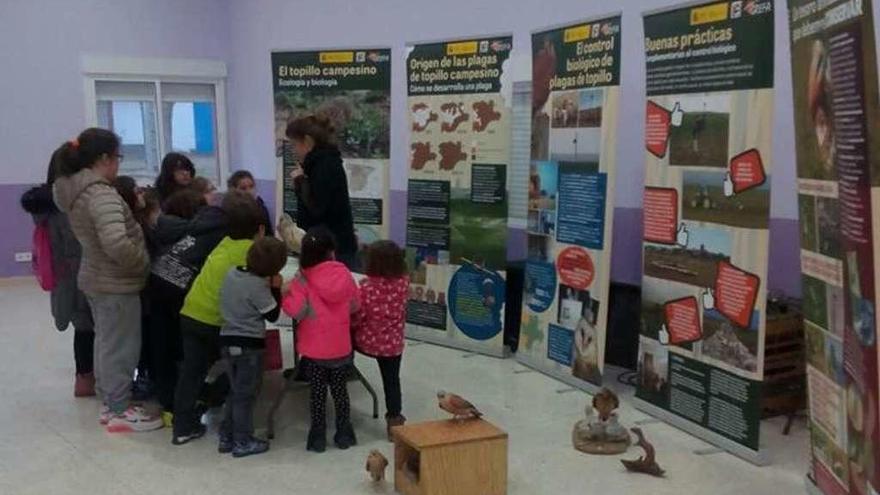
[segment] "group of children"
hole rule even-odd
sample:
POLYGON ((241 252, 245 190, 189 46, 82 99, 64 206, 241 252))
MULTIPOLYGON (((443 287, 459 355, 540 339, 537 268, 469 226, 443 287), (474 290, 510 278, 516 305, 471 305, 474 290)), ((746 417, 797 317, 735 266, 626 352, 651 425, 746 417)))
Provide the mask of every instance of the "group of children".
POLYGON ((143 307, 141 374, 148 370, 163 415, 137 414, 116 429, 110 419, 115 415, 106 404, 100 414, 109 431, 148 431, 161 428, 163 421, 173 426, 172 444, 181 445, 204 436, 206 429, 200 418, 207 408, 226 402, 217 451, 240 457, 266 452, 270 444, 254 437, 253 412, 263 373, 266 321, 275 322, 282 310, 294 320, 298 352, 302 356, 310 381, 310 428, 306 449, 320 453, 326 449, 326 404, 328 387, 335 403, 335 445, 342 450, 356 444, 346 384, 356 350, 377 360, 385 389, 387 430, 406 421, 401 412, 400 368, 408 282, 404 251, 391 241, 380 241, 366 248, 366 276, 358 285, 346 265, 336 260, 335 236, 323 226, 307 231, 301 245, 300 271, 286 286, 279 275, 287 261, 287 245, 272 236, 269 213, 254 192, 254 179, 249 172, 237 172, 230 178, 228 191, 219 203, 210 181, 196 177, 193 165, 184 155, 168 154, 155 188, 141 189, 131 177, 118 176, 112 183, 143 231, 150 259, 149 279, 141 296, 143 307), (222 374, 206 381, 210 369, 220 362, 222 374))

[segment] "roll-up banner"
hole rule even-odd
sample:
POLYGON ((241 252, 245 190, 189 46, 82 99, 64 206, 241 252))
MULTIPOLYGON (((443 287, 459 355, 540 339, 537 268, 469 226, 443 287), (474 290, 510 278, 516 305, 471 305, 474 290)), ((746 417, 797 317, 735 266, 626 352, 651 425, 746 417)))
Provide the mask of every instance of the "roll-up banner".
POLYGON ((827 495, 850 494, 876 494, 880 489, 880 411, 878 400, 878 362, 876 292, 878 280, 877 255, 880 244, 880 139, 876 45, 870 0, 828 1, 789 0, 793 100, 797 163, 801 253, 812 453, 811 488, 827 495))
POLYGON ((508 189, 511 131, 512 84, 509 71, 512 36, 502 35, 412 44, 407 46, 406 68, 410 138, 406 236, 407 257, 412 272, 407 317, 407 337, 496 356, 504 355, 503 339, 507 252, 508 189))
POLYGON ((609 15, 532 33, 532 138, 528 197, 527 252, 520 340, 516 357, 520 362, 577 387, 591 389, 602 384, 611 262, 611 243, 620 75, 621 19, 619 15, 609 15))
POLYGON ((644 14, 647 98, 645 124, 646 171, 643 208, 643 268, 637 405, 642 409, 756 464, 766 462, 759 440, 765 341, 774 93, 774 5, 772 0, 692 3, 644 14))

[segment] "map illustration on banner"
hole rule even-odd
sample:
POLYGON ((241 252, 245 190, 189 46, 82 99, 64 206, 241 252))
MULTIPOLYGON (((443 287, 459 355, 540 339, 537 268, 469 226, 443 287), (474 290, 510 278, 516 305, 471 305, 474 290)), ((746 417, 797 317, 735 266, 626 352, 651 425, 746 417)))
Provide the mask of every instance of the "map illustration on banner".
POLYGON ((527 231, 528 255, 525 275, 521 335, 517 358, 522 363, 580 388, 594 388, 602 383, 610 275, 610 263, 619 86, 621 24, 619 16, 608 16, 535 33, 532 37, 532 129, 527 231))
POLYGON ((880 489, 880 424, 876 292, 880 276, 877 263, 880 230, 880 148, 876 43, 871 1, 817 2, 802 0, 789 0, 794 119, 796 144, 802 275, 812 449, 811 483, 825 495, 878 493, 880 489))
POLYGON ((277 215, 286 215, 295 221, 297 205, 291 173, 303 157, 297 157, 285 134, 286 126, 297 118, 312 114, 320 114, 329 118, 337 131, 337 142, 342 154, 359 242, 364 245, 389 236, 388 196, 389 192, 391 49, 358 49, 354 50, 272 52, 275 125, 275 152, 278 174, 277 215))
POLYGON ((750 2, 748 9, 740 2, 714 2, 673 8, 644 15, 647 88, 646 117, 642 303, 637 397, 640 407, 748 459, 759 459, 760 404, 764 365, 770 201, 770 180, 772 171, 773 53, 773 1, 750 2))
POLYGON ((503 339, 507 252, 508 184, 509 175, 512 91, 509 70, 512 39, 508 36, 408 45, 407 74, 410 144, 406 239, 408 262, 412 270, 406 332, 409 337, 498 356, 504 354, 503 339))

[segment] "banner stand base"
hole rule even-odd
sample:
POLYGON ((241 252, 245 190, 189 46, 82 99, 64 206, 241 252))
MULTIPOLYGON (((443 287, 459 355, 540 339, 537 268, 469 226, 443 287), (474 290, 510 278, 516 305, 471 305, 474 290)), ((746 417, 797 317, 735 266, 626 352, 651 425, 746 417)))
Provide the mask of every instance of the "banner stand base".
POLYGON ((594 395, 600 391, 601 387, 568 374, 561 373, 541 367, 537 362, 524 355, 517 353, 515 360, 525 366, 580 390, 594 395))
POLYGON ((805 476, 805 490, 808 495, 824 495, 818 487, 810 477, 811 476, 805 476))
POLYGON ((729 453, 757 466, 765 466, 770 464, 765 451, 761 450, 755 451, 734 442, 720 435, 705 429, 694 423, 636 397, 631 397, 633 404, 638 410, 655 417, 672 426, 689 434, 718 447, 729 453))
POLYGON ((451 343, 447 341, 439 339, 432 339, 428 337, 420 335, 412 335, 406 332, 405 339, 409 340, 436 345, 452 349, 467 351, 491 357, 502 359, 509 357, 509 349, 505 346, 498 351, 494 351, 484 347, 467 343, 451 343))

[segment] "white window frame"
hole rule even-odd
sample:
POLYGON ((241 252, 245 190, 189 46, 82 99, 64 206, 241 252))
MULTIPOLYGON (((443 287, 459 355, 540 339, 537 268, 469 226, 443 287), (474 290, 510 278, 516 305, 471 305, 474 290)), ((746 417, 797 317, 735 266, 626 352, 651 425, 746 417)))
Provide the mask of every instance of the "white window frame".
MULTIPOLYGON (((214 86, 216 121, 216 141, 219 169, 218 188, 225 184, 230 174, 228 133, 227 124, 226 89, 227 68, 225 62, 207 59, 150 58, 84 55, 81 60, 81 66, 84 82, 86 127, 98 126, 96 85, 97 81, 145 82, 155 84, 157 104, 161 108, 162 100, 161 83, 182 83, 209 84, 214 86)), ((165 155, 165 141, 164 122, 157 112, 159 149, 160 157, 165 155)))

